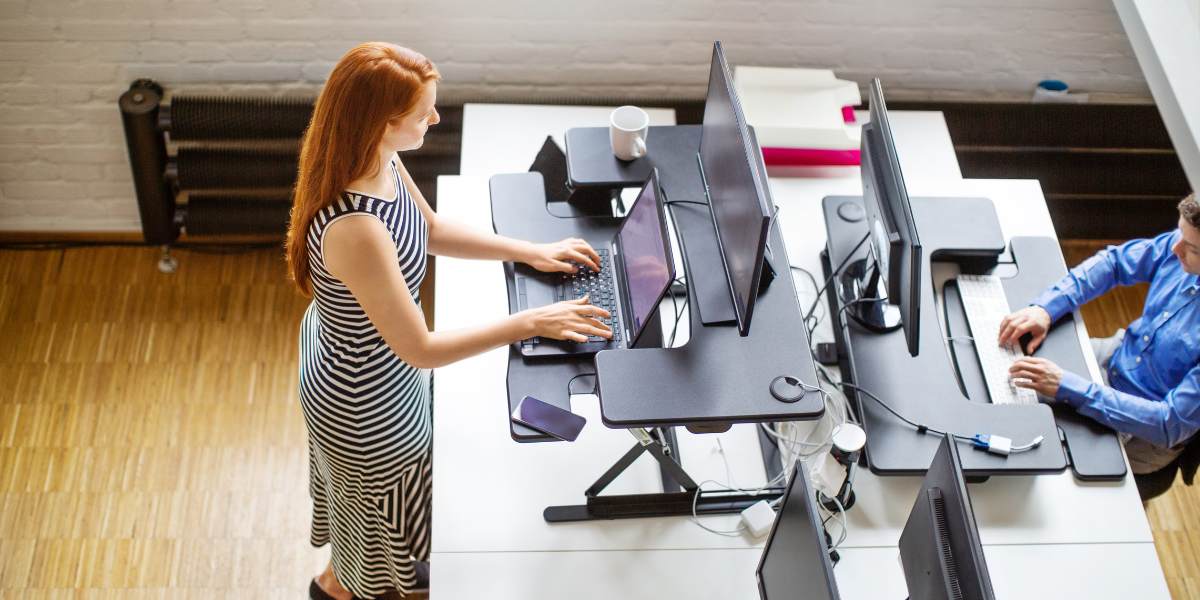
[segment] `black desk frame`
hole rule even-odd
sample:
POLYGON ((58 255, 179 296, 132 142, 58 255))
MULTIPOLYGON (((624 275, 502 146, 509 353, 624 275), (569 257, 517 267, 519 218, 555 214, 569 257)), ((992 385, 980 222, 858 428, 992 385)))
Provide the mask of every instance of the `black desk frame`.
MULTIPOLYGON (((1112 431, 1062 405, 993 405, 989 401, 972 344, 951 344, 948 351, 935 307, 932 261, 956 261, 965 273, 985 273, 995 268, 1006 248, 992 202, 984 198, 913 198, 911 202, 926 256, 922 261, 920 339, 920 356, 908 356, 902 333, 873 334, 841 318, 842 301, 837 293, 827 294, 844 379, 872 391, 906 417, 931 427, 960 434, 993 433, 1024 443, 1038 435, 1045 437, 1041 446, 1032 451, 1003 457, 980 451, 962 453, 964 472, 972 476, 1054 473, 1071 466, 1079 480, 1121 480, 1126 472, 1119 442, 1112 431)), ((927 470, 940 438, 920 434, 888 413, 873 400, 852 393, 868 436, 865 459, 873 472, 883 475, 919 474, 927 470)), ((1011 307, 1022 306, 1067 272, 1056 240, 1042 237, 1017 237, 1007 247, 1017 274, 1001 279, 1011 307)), ((829 242, 823 260, 826 276, 846 258, 866 232, 866 221, 851 222, 838 214, 839 205, 863 202, 860 197, 825 197, 823 205, 829 242)), ((1050 358, 1066 370, 1088 374, 1073 316, 1069 315, 1056 323, 1035 355, 1050 358)), ((964 336, 969 330, 960 309, 954 286, 947 286, 946 319, 955 336, 964 336)), ((866 248, 858 249, 857 258, 866 256, 866 248)))
MULTIPOLYGON (((711 217, 706 206, 675 204, 670 207, 676 224, 688 282, 690 339, 684 347, 663 349, 661 336, 645 334, 636 349, 602 351, 593 357, 576 357, 525 359, 515 346, 510 346, 507 383, 509 407, 506 417, 526 394, 570 410, 567 384, 573 377, 595 373, 602 420, 607 427, 628 429, 638 442, 585 492, 586 504, 546 508, 548 522, 692 514, 694 501, 697 514, 738 512, 760 500, 777 498, 784 488, 771 487, 755 492, 700 491, 694 480, 683 470, 672 427, 684 426, 695 432, 721 432, 735 424, 817 419, 824 413, 824 397, 815 391, 792 403, 779 402, 770 394, 769 385, 779 375, 792 375, 815 385, 818 380, 789 269, 780 269, 773 283, 760 294, 750 335, 741 338, 734 323, 708 324, 701 320, 698 295, 706 289, 727 289, 721 269, 692 268, 696 265, 721 265, 711 217), (658 460, 663 477, 663 493, 602 496, 601 491, 645 452, 658 460)), ((604 152, 590 154, 611 163, 582 162, 576 129, 568 132, 567 155, 572 188, 606 189, 641 186, 651 167, 658 167, 666 199, 704 202, 697 160, 699 127, 660 128, 649 138, 671 142, 667 146, 651 144, 649 157, 622 164, 609 153, 607 135, 603 136, 604 152), (576 177, 592 168, 623 170, 615 180, 593 181, 576 177)), ((563 203, 547 203, 540 173, 495 175, 490 182, 493 227, 498 234, 534 241, 549 241, 579 236, 595 244, 612 238, 621 220, 563 203)), ((758 428, 769 482, 780 473, 780 462, 775 442, 758 428)), ((512 439, 521 443, 555 441, 548 436, 509 421, 512 439)), ((777 224, 772 227, 769 241, 775 261, 786 262, 786 250, 777 224)), ((504 263, 510 308, 517 306, 511 276, 518 272, 532 273, 527 266, 504 263)))

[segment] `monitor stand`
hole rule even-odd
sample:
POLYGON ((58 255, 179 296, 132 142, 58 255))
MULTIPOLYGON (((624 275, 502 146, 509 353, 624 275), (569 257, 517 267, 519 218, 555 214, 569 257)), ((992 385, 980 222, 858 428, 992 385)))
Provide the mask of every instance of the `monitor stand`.
POLYGON ((889 302, 885 283, 880 274, 881 268, 877 260, 869 254, 868 257, 852 261, 839 275, 837 291, 846 313, 854 322, 871 331, 878 333, 886 333, 898 329, 901 325, 901 317, 899 307, 889 302))

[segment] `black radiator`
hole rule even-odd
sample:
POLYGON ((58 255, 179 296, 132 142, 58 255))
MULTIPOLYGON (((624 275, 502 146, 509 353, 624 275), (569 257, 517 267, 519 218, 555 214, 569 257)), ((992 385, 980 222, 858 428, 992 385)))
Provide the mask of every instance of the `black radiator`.
MULTIPOLYGON (((232 236, 284 236, 297 172, 300 139, 312 116, 313 98, 203 97, 175 95, 165 104, 163 87, 149 79, 138 79, 119 99, 144 238, 150 244, 169 245, 185 233, 190 238, 232 236)), ((436 204, 436 176, 458 173, 460 130, 453 128, 432 129, 422 150, 403 158, 419 189, 431 204, 436 204)))
POLYGON ((165 105, 163 88, 151 80, 136 80, 119 100, 144 235, 147 243, 170 244, 184 231, 190 236, 255 235, 283 235, 286 230, 291 194, 295 179, 300 138, 311 116, 312 99, 236 98, 175 96, 165 105))

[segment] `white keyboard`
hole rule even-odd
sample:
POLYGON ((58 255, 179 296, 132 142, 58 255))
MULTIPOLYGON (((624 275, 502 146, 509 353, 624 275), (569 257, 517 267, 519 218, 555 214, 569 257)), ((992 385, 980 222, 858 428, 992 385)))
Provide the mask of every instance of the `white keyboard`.
POLYGON ((1038 400, 1034 391, 1013 385, 1008 371, 1012 363, 1023 355, 1019 349, 1014 350, 998 345, 1000 321, 1011 312, 1000 278, 994 276, 962 274, 958 276, 957 283, 990 397, 994 404, 1036 404, 1038 400))

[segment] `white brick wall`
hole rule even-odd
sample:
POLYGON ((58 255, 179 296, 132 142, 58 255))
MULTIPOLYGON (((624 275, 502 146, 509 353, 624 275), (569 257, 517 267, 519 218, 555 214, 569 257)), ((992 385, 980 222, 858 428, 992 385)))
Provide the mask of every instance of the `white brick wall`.
POLYGON ((733 64, 828 67, 855 81, 882 76, 892 98, 980 99, 1027 98, 1034 82, 1053 75, 1098 99, 1147 101, 1150 95, 1109 0, 491 0, 335 0, 0 0, 0 230, 140 230, 116 99, 138 77, 156 78, 169 90, 202 93, 314 94, 336 60, 356 42, 377 39, 408 45, 432 57, 445 76, 444 94, 504 100, 534 93, 701 97, 712 39, 723 39, 733 64))

